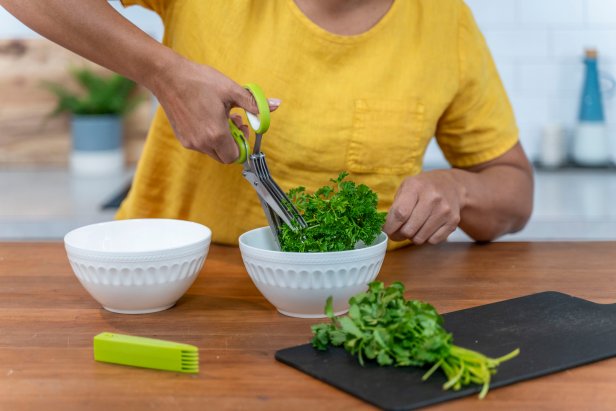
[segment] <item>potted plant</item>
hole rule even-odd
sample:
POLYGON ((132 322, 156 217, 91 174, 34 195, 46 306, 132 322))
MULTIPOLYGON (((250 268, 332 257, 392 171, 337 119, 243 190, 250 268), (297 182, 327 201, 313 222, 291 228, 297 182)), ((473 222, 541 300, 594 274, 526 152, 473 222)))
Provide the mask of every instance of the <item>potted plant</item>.
POLYGON ((135 107, 140 100, 135 94, 136 83, 117 74, 106 76, 100 75, 87 68, 72 69, 70 73, 82 90, 76 93, 67 87, 57 83, 45 83, 46 87, 58 98, 58 103, 52 114, 69 113, 71 117, 72 150, 70 156, 70 166, 73 173, 81 175, 105 175, 119 173, 124 169, 124 154, 122 140, 123 131, 122 116, 135 107))

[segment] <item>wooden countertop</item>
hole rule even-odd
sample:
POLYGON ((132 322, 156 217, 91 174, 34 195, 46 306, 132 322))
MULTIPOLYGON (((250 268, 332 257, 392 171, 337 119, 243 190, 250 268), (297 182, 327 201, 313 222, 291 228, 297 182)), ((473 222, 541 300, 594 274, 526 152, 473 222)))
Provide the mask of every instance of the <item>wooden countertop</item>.
MULTIPOLYGON (((194 285, 173 309, 154 314, 133 316, 113 314, 102 309, 85 291, 72 273, 61 243, 0 243, 0 410, 130 410, 145 409, 204 410, 301 410, 374 409, 369 405, 274 360, 274 352, 279 349, 308 342, 310 335, 310 325, 318 321, 289 318, 280 315, 260 294, 245 271, 237 248, 212 246, 204 268, 194 285), (108 331, 167 339, 197 345, 200 349, 200 374, 189 375, 96 363, 92 357, 92 337, 102 331, 108 331)), ((442 313, 542 291, 554 290, 602 303, 616 301, 616 242, 573 243, 497 243, 486 245, 451 243, 435 247, 409 248, 388 253, 378 278, 388 283, 397 279, 405 283, 410 297, 429 301, 442 313)), ((471 397, 435 406, 429 410, 610 410, 616 408, 616 358, 491 391, 484 401, 471 397)))

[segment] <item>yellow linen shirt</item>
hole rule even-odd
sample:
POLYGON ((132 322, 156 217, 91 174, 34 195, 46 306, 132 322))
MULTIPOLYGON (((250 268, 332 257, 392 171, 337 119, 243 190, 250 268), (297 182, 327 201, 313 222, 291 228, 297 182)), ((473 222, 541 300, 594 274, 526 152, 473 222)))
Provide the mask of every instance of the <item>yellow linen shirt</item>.
MULTIPOLYGON (((156 11, 165 25, 164 44, 190 60, 212 66, 240 84, 254 82, 262 86, 267 96, 281 98, 282 104, 272 117, 270 129, 264 136, 262 149, 266 154, 271 173, 284 191, 301 184, 311 191, 325 184, 343 170, 348 170, 351 180, 368 185, 379 194, 379 209, 388 210, 403 179, 421 172, 423 155, 430 140, 435 136, 448 161, 455 167, 468 167, 494 159, 514 146, 518 138, 513 113, 486 44, 467 7, 461 0, 396 0, 383 18, 369 30, 359 35, 343 36, 327 32, 307 18, 292 0, 123 0, 124 5, 139 4, 156 11)), ((175 136, 163 110, 159 108, 154 118, 130 193, 118 211, 117 218, 177 218, 195 221, 212 228, 214 242, 236 245, 240 233, 267 223, 255 192, 241 175, 241 166, 220 164, 206 155, 183 148, 175 136)))

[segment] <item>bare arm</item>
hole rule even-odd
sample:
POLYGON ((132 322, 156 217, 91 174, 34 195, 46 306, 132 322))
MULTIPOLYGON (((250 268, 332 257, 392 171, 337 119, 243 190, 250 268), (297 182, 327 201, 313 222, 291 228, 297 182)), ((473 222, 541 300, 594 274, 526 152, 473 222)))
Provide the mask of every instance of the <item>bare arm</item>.
POLYGON ((417 244, 427 242, 434 244, 444 241, 459 226, 471 237, 478 241, 490 241, 501 235, 522 229, 531 215, 533 198, 533 182, 532 169, 520 145, 518 144, 498 158, 480 165, 466 169, 434 170, 407 178, 401 185, 388 215, 384 230, 395 240, 410 239, 417 244))
POLYGON ((472 238, 479 241, 487 241, 492 240, 501 235, 518 231, 524 227, 531 215, 533 204, 533 175, 532 168, 519 143, 502 156, 489 162, 464 170, 453 170, 454 175, 460 185, 465 187, 465 193, 464 206, 461 213, 460 227, 472 238))
MULTIPOLYGON (((231 163, 239 153, 230 136, 227 123, 230 108, 238 106, 253 112, 257 110, 249 92, 211 67, 193 63, 151 38, 117 12, 104 0, 0 0, 0 4, 25 24, 42 35, 64 47, 88 59, 144 85, 156 95, 165 111, 178 139, 185 147, 203 152, 224 163, 231 163)), ((272 109, 278 107, 273 103, 272 109)))

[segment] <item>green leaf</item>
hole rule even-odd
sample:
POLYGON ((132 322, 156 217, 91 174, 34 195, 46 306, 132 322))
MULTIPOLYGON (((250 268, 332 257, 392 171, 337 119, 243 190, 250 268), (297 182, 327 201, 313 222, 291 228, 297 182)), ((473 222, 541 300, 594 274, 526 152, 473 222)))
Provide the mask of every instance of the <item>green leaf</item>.
POLYGON ((343 344, 346 340, 347 339, 347 335, 344 331, 340 330, 334 330, 329 333, 329 338, 331 342, 331 344, 335 346, 339 346, 343 344))
POLYGON ((324 313, 328 318, 332 319, 334 318, 333 303, 333 296, 329 296, 326 301, 325 310, 324 308, 324 313))
POLYGON ((344 331, 349 334, 351 334, 359 338, 360 338, 364 337, 362 332, 355 324, 351 318, 344 316, 346 317, 340 317, 338 320, 343 331, 344 331))
POLYGON ((382 351, 378 354, 377 361, 378 362, 380 366, 381 365, 386 366, 384 365, 389 365, 393 364, 393 359, 384 351, 382 351))
POLYGON ((358 305, 353 303, 351 303, 348 314, 348 316, 354 319, 360 319, 361 317, 361 311, 358 305))
POLYGON ((63 85, 57 83, 43 82, 43 86, 56 96, 58 100, 56 107, 51 114, 55 115, 65 112, 80 115, 104 115, 108 114, 117 115, 126 114, 135 107, 139 102, 143 101, 143 96, 135 95, 136 84, 132 81, 117 74, 106 76, 99 75, 89 69, 81 68, 74 68, 69 71, 81 88, 81 93, 76 93, 70 90, 63 85))

